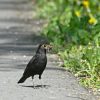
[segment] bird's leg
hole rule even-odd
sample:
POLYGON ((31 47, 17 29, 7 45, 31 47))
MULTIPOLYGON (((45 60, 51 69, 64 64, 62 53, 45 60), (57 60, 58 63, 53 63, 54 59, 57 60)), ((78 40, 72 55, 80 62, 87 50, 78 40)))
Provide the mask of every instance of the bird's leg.
POLYGON ((39 75, 39 79, 41 79, 41 75, 39 75))
POLYGON ((33 82, 34 76, 32 76, 33 87, 34 89, 34 80, 33 82))
MULTIPOLYGON (((41 80, 41 75, 39 75, 39 79, 41 80)), ((43 87, 42 81, 41 83, 41 87, 43 87)))

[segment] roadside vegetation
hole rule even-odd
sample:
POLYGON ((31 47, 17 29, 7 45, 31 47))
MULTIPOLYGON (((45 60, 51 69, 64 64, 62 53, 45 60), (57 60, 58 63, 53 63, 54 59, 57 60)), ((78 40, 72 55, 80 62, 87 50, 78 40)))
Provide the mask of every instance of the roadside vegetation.
POLYGON ((37 12, 38 12, 37 16, 46 20, 47 20, 48 23, 45 24, 43 28, 42 34, 48 38, 54 47, 54 52, 57 53, 63 62, 63 64, 62 66, 73 73, 78 79, 79 77, 80 84, 84 85, 86 87, 96 90, 100 89, 100 1, 98 0, 92 1, 94 0, 36 0, 37 12))

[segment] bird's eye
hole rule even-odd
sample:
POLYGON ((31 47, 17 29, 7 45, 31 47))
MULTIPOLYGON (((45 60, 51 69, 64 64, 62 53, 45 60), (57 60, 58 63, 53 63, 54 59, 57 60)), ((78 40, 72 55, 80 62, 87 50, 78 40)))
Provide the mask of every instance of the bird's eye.
POLYGON ((46 47, 45 43, 44 46, 45 47, 46 47))
POLYGON ((44 48, 47 46, 44 44, 41 46, 44 48))

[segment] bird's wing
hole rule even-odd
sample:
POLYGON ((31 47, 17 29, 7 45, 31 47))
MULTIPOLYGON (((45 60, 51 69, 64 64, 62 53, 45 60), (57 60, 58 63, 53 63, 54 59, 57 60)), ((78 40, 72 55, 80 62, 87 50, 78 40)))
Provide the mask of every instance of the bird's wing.
POLYGON ((35 66, 35 62, 36 64, 38 60, 38 56, 36 55, 32 57, 32 58, 27 65, 23 74, 24 75, 29 75, 31 70, 32 70, 32 66, 35 66))

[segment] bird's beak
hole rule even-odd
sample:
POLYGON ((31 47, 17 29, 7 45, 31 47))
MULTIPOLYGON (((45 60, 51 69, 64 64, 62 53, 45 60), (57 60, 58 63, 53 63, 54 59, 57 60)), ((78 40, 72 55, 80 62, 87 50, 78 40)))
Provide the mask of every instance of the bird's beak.
POLYGON ((46 45, 46 50, 49 52, 52 48, 54 46, 50 45, 46 45))

